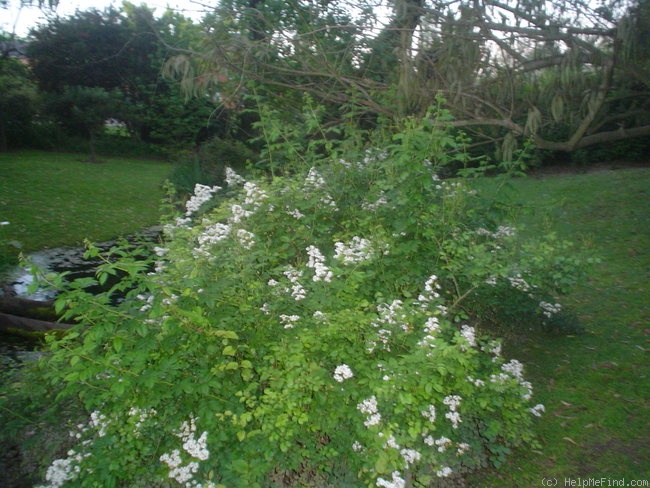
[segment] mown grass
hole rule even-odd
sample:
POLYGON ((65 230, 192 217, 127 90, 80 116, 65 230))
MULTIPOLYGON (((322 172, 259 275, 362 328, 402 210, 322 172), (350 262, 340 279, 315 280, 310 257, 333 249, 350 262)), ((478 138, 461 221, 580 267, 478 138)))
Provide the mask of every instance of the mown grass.
POLYGON ((470 481, 471 487, 542 487, 544 479, 558 482, 557 486, 578 486, 578 479, 605 479, 603 486, 632 486, 611 484, 622 480, 650 480, 650 168, 567 175, 532 177, 511 181, 510 197, 522 211, 518 220, 529 233, 557 232, 560 236, 588 247, 601 261, 590 271, 590 279, 563 300, 579 317, 586 332, 576 335, 550 335, 525 333, 523 338, 511 341, 508 354, 525 362, 528 375, 536 388, 536 398, 548 409, 538 425, 540 450, 516 452, 497 472, 483 473, 470 481))
POLYGON ((29 252, 52 247, 80 244, 85 238, 98 242, 133 233, 158 222, 163 182, 172 170, 170 163, 122 158, 103 158, 101 164, 84 163, 85 155, 36 151, 20 151, 0 155, 0 222, 10 222, 0 227, 0 262, 14 261, 20 252, 29 252))

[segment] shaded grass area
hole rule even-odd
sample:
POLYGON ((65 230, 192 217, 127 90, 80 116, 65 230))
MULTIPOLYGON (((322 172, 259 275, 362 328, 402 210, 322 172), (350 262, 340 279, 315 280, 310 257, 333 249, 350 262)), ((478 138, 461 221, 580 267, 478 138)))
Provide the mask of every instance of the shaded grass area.
POLYGON ((469 487, 542 487, 544 479, 558 479, 558 486, 578 486, 578 478, 606 479, 604 486, 611 486, 614 481, 650 480, 650 169, 629 169, 588 174, 535 177, 511 181, 509 196, 522 211, 518 220, 529 233, 557 232, 560 236, 589 247, 601 260, 591 271, 589 281, 563 299, 563 303, 577 313, 585 330, 584 334, 569 336, 531 334, 509 345, 507 354, 525 361, 528 376, 536 388, 535 398, 546 406, 546 413, 538 425, 540 450, 516 452, 497 473, 485 473, 470 480, 469 487))
POLYGON ((85 238, 98 242, 129 234, 158 222, 162 195, 162 183, 171 172, 172 166, 165 162, 119 158, 104 158, 101 164, 86 163, 84 155, 35 151, 21 151, 0 155, 0 221, 10 223, 0 227, 0 264, 14 261, 20 252, 29 252, 51 247, 80 244, 85 238))

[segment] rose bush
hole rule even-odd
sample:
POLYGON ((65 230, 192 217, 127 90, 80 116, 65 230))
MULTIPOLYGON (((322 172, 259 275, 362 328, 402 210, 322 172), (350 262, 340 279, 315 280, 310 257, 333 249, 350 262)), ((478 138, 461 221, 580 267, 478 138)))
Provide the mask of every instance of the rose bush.
POLYGON ((499 300, 507 286, 517 308, 529 307, 529 317, 547 318, 560 310, 555 296, 576 264, 563 268, 557 258, 567 248, 521 241, 514 228, 500 221, 496 208, 460 181, 440 180, 436 172, 459 152, 454 139, 436 126, 409 128, 379 150, 350 151, 307 166, 282 176, 245 178, 229 170, 225 188, 198 186, 179 216, 169 219, 153 267, 129 253, 112 253, 97 273, 99 282, 120 269, 125 278, 113 290, 96 296, 84 291, 89 281, 72 283, 58 298, 59 309, 80 322, 70 334, 51 340, 41 373, 57 389, 59 401, 79 400, 88 419, 72 428, 70 450, 47 469, 45 486, 289 486, 361 484, 380 487, 423 486, 488 465, 499 465, 513 446, 534 445, 534 421, 545 409, 536 403, 520 362, 502 355, 500 341, 490 334, 494 311, 508 305, 499 300), (127 295, 115 304, 116 288, 127 295))

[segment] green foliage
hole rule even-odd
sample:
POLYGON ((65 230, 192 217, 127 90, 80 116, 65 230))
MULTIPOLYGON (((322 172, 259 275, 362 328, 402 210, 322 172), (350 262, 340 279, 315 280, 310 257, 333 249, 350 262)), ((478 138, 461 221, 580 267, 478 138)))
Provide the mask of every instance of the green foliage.
MULTIPOLYGON (((137 7, 127 2, 121 9, 110 8, 102 12, 94 9, 77 13, 69 18, 58 18, 35 30, 29 48, 29 54, 33 67, 33 72, 46 99, 56 99, 72 86, 80 86, 87 90, 104 90, 111 93, 119 93, 126 103, 114 105, 111 116, 126 124, 130 135, 147 144, 156 144, 174 149, 196 143, 204 133, 214 133, 227 124, 222 112, 216 116, 213 97, 186 99, 181 93, 178 83, 161 78, 161 69, 168 54, 168 44, 180 49, 189 49, 199 39, 200 27, 182 16, 168 12, 156 20, 152 11, 144 5, 137 7)), ((69 119, 65 111, 56 111, 65 120, 69 119)))
POLYGON ((197 151, 180 156, 175 168, 170 177, 171 182, 180 193, 190 194, 197 183, 210 186, 223 184, 225 180, 225 168, 230 167, 242 171, 256 159, 256 153, 241 142, 231 139, 224 139, 215 137, 200 146, 197 151))
POLYGON ((119 105, 123 100, 120 92, 111 92, 99 87, 90 87, 79 85, 65 86, 59 96, 50 96, 48 100, 51 110, 59 116, 61 122, 72 132, 79 132, 83 134, 96 133, 102 129, 106 120, 120 111, 119 105))
POLYGON ((130 136, 112 134, 108 127, 105 127, 103 131, 95 141, 96 148, 98 153, 104 156, 137 158, 148 159, 169 160, 171 151, 165 146, 152 143, 148 143, 130 136))
MULTIPOLYGON (((105 157, 121 157, 164 160, 169 158, 173 152, 164 146, 148 143, 133 137, 121 127, 116 128, 104 125, 97 134, 94 141, 97 153, 105 157)), ((22 147, 67 153, 83 153, 88 151, 88 138, 78 133, 72 133, 59 124, 53 117, 39 117, 36 123, 31 124, 22 141, 22 147)))
MULTIPOLYGON (((471 301, 494 287, 491 280, 517 279, 516 273, 530 273, 535 295, 546 299, 554 291, 542 272, 553 265, 551 248, 568 253, 560 242, 520 244, 509 227, 499 227, 494 209, 460 181, 441 181, 435 174, 449 161, 456 142, 440 127, 410 125, 382 147, 332 156, 303 154, 290 175, 247 181, 228 169, 225 197, 214 200, 219 189, 198 185, 183 214, 167 223, 165 245, 155 249, 155 265, 120 249, 107 256, 95 279, 73 282, 57 300, 57 308, 80 325, 61 339, 52 338, 40 373, 57 393, 57 401, 79 401, 88 418, 74 429, 75 446, 48 469, 48 482, 64 478, 69 486, 155 484, 171 478, 183 486, 269 486, 273 479, 323 481, 330 486, 357 474, 362 482, 378 486, 423 484, 488 465, 499 466, 513 447, 534 445, 533 420, 544 408, 532 405, 532 386, 523 378, 523 364, 503 357, 499 341, 480 332, 482 309, 471 301), (93 296, 85 288, 119 271, 126 278, 108 292, 93 296), (126 298, 114 305, 111 295, 119 290, 126 298)), ((562 266, 550 283, 563 285, 562 266)), ((539 312, 541 299, 528 304, 539 312)))
POLYGON ((130 51, 124 47, 129 44, 130 32, 122 22, 120 11, 111 7, 103 12, 96 9, 76 12, 74 16, 67 18, 56 17, 48 23, 31 31, 32 41, 27 48, 33 72, 42 90, 49 92, 60 92, 67 86, 78 85, 90 87, 100 87, 110 91, 120 87, 126 82, 126 77, 137 68, 137 57, 129 56, 130 51))
POLYGON ((595 145, 587 148, 581 149, 571 153, 571 161, 583 165, 587 165, 599 162, 646 162, 648 151, 650 148, 650 138, 647 137, 614 142, 612 143, 595 145))
POLYGON ((10 146, 15 147, 23 143, 29 131, 29 126, 37 105, 36 87, 30 79, 27 69, 17 60, 2 56, 0 60, 0 151, 6 151, 10 146))
POLYGON ((50 95, 47 100, 47 108, 68 131, 84 135, 88 139, 91 161, 96 160, 96 151, 95 140, 99 133, 103 130, 106 120, 119 114, 124 101, 121 91, 108 91, 99 87, 91 87, 79 85, 66 86, 61 93, 50 95))

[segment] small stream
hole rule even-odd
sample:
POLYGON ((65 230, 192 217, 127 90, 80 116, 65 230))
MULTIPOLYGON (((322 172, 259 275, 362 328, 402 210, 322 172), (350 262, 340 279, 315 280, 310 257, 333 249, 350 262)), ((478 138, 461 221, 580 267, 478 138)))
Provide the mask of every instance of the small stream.
MULTIPOLYGON (((58 273, 69 272, 71 280, 79 277, 92 276, 97 265, 97 260, 85 260, 83 256, 86 249, 80 248, 54 248, 40 251, 27 255, 26 260, 45 272, 54 272, 58 273)), ((34 279, 28 267, 16 267, 5 275, 1 281, 9 285, 12 291, 18 296, 35 300, 47 300, 55 297, 55 292, 41 288, 29 294, 29 288, 33 285, 34 279)))
MULTIPOLYGON (((43 250, 27 255, 27 261, 46 272, 53 272, 58 273, 69 272, 67 278, 70 282, 77 278, 93 276, 100 259, 84 259, 85 248, 76 247, 63 247, 43 250)), ((29 294, 29 289, 33 282, 33 277, 29 268, 19 266, 0 276, 0 284, 8 285, 16 295, 35 300, 46 300, 54 298, 56 292, 40 288, 29 294)), ((38 342, 24 338, 0 332, 0 368, 4 368, 6 363, 14 361, 20 361, 38 354, 35 350, 38 346, 38 342)), ((130 242, 143 241, 155 241, 160 235, 161 227, 152 227, 126 239, 130 242)), ((115 245, 117 241, 110 241, 94 245, 105 252, 115 245)))

